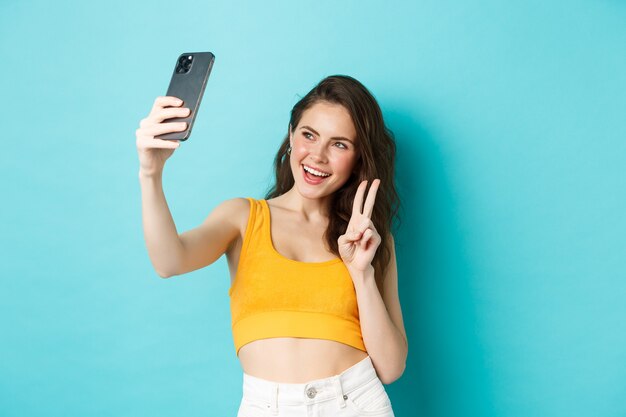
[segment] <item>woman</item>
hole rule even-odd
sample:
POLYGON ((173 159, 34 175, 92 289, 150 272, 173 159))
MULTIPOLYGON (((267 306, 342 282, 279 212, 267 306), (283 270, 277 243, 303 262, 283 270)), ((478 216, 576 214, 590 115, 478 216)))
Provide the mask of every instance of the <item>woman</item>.
POLYGON ((361 83, 349 76, 332 76, 324 79, 292 108, 288 132, 275 159, 276 183, 264 199, 234 198, 219 204, 200 226, 178 235, 162 190, 163 164, 181 143, 154 139, 157 135, 186 129, 185 123, 163 123, 165 119, 188 116, 188 111, 176 97, 159 97, 136 133, 140 165, 144 233, 150 258, 159 276, 166 277, 183 274, 211 264, 226 253, 231 276, 230 291, 233 335, 237 354, 243 369, 243 396, 237 417, 270 416, 394 416, 391 403, 383 385, 396 381, 404 371, 408 347, 398 295, 397 272, 393 238, 390 231, 398 202, 394 184, 395 143, 375 99, 361 83))

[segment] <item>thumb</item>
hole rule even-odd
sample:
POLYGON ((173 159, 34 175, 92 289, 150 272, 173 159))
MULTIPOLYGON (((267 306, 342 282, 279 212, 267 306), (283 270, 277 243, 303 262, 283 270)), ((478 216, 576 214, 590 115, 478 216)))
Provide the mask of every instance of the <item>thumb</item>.
POLYGON ((357 231, 351 231, 353 232, 348 233, 349 238, 351 241, 355 241, 360 239, 361 235, 361 232, 357 231))
POLYGON ((338 242, 340 244, 346 244, 351 243, 359 239, 360 237, 360 232, 356 231, 350 231, 352 232, 347 232, 339 237, 338 242))

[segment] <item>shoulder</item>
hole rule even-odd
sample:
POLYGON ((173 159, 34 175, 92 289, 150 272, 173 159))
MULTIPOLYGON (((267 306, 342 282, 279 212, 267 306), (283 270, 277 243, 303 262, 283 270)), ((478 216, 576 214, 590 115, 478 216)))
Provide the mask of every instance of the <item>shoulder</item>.
POLYGON ((208 225, 212 227, 218 227, 223 226, 232 228, 233 227, 239 228, 239 226, 242 222, 246 223, 250 209, 250 205, 247 199, 243 198, 232 198, 234 199, 225 200, 220 203, 211 210, 204 222, 203 225, 208 225))
POLYGON ((251 208, 250 202, 248 198, 238 197, 226 200, 225 200, 218 205, 215 209, 215 211, 221 213, 224 218, 236 224, 247 223, 251 208))
POLYGON ((246 211, 250 208, 250 203, 248 198, 240 197, 236 197, 234 198, 228 199, 221 202, 218 207, 225 209, 229 209, 241 211, 246 211))

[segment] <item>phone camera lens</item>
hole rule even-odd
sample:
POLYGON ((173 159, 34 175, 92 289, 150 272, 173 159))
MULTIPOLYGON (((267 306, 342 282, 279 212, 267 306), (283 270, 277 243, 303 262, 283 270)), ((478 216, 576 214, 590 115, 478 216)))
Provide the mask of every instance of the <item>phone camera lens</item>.
POLYGON ((193 56, 191 55, 187 55, 189 56, 183 56, 179 58, 176 68, 176 73, 180 74, 187 73, 189 70, 192 63, 193 56))

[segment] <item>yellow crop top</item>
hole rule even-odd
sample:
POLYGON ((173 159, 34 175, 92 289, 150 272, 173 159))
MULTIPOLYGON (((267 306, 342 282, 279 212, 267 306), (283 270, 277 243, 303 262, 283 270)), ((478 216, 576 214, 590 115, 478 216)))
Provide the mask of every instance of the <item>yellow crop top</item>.
POLYGON ((250 203, 250 212, 235 279, 229 290, 233 337, 237 356, 242 346, 255 340, 278 337, 291 337, 325 339, 341 342, 366 352, 362 337, 355 289, 349 272, 340 257, 325 262, 311 263, 297 261, 284 257, 275 250, 271 239, 270 212, 266 201, 247 198, 250 203))

